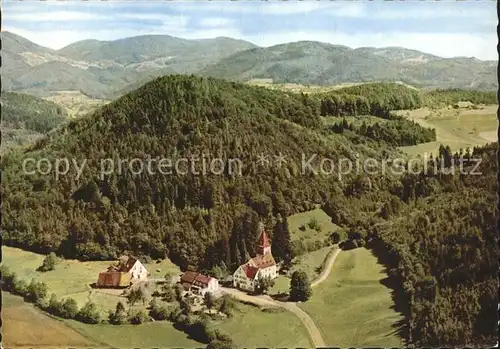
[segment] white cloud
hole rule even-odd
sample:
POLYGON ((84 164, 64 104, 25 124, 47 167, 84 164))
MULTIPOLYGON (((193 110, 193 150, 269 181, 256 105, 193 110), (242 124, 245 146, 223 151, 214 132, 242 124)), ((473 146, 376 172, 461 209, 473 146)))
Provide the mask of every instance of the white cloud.
POLYGON ((304 1, 285 1, 281 0, 271 1, 224 1, 222 5, 220 1, 208 2, 204 2, 200 3, 199 0, 191 1, 186 1, 178 0, 176 3, 175 8, 180 11, 205 11, 209 10, 221 13, 247 13, 272 14, 276 15, 287 14, 297 14, 306 13, 327 8, 333 5, 327 1, 314 1, 310 0, 304 1))
POLYGON ((110 16, 100 14, 84 12, 74 11, 54 11, 52 12, 26 12, 22 13, 16 12, 9 14, 8 17, 9 21, 24 21, 35 22, 58 21, 78 21, 101 20, 108 20, 113 18, 110 16))
POLYGON ((146 20, 161 21, 164 25, 179 26, 183 27, 187 25, 189 18, 185 16, 181 15, 178 16, 174 15, 167 15, 159 13, 117 13, 114 17, 115 20, 120 19, 127 19, 136 21, 139 20, 146 20))
POLYGON ((230 25, 234 23, 234 20, 228 19, 230 18, 216 17, 206 17, 208 18, 203 18, 199 23, 200 26, 207 27, 225 27, 230 25))

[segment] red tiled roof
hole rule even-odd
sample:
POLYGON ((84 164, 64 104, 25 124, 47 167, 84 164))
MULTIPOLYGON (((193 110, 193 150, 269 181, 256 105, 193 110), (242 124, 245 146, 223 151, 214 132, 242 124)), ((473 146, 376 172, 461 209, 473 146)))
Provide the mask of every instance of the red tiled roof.
POLYGON ((262 248, 271 247, 268 236, 265 230, 263 230, 259 238, 258 247, 262 248))
POLYGON ((119 263, 116 269, 121 272, 129 272, 137 261, 137 259, 133 257, 124 257, 126 258, 121 258, 119 263))
POLYGON ((251 266, 252 265, 246 264, 242 266, 242 269, 248 278, 253 280, 255 277, 259 269, 259 268, 251 266))
POLYGON ((266 268, 271 266, 276 265, 276 263, 272 255, 273 254, 266 254, 264 255, 257 255, 256 257, 252 258, 248 261, 249 264, 257 268, 266 268))
POLYGON ((101 272, 98 277, 97 286, 102 287, 114 287, 127 286, 130 282, 130 275, 128 274, 115 271, 109 271, 107 272, 101 272))
POLYGON ((210 277, 197 272, 190 271, 186 271, 182 276, 181 279, 181 283, 185 284, 184 283, 197 286, 199 287, 208 286, 208 284, 212 278, 210 277))

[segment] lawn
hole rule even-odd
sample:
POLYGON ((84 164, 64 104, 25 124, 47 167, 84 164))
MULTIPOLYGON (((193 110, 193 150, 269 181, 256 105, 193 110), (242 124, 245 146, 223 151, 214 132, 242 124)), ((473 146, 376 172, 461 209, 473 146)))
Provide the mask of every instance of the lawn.
POLYGON ((300 319, 293 314, 284 310, 274 313, 265 312, 254 306, 242 304, 237 304, 238 309, 231 318, 215 323, 215 326, 231 336, 238 348, 257 348, 261 347, 278 348, 296 348, 300 347, 305 348, 310 348, 309 336, 300 319))
POLYGON ((324 240, 330 233, 339 229, 341 229, 332 222, 330 217, 320 208, 316 208, 316 209, 292 215, 287 218, 292 239, 293 240, 305 239, 306 240, 324 240), (312 219, 316 220, 321 228, 319 232, 309 227, 308 224, 312 219))
MULTIPOLYGON (((74 298, 81 307, 90 299, 98 305, 105 311, 109 309, 114 309, 119 300, 125 301, 124 297, 120 297, 121 291, 117 290, 106 290, 92 289, 91 284, 96 282, 98 277, 99 272, 103 271, 113 262, 107 261, 101 261, 83 262, 75 260, 62 260, 57 265, 55 270, 43 273, 36 270, 42 263, 45 256, 16 248, 8 247, 3 246, 2 249, 2 264, 6 266, 28 282, 33 278, 46 283, 50 293, 55 293, 59 298, 68 297, 74 298)), ((152 277, 163 277, 167 272, 174 273, 180 273, 179 268, 166 258, 160 263, 153 263, 145 265, 152 277)))
POLYGON ((401 347, 403 343, 397 333, 396 323, 402 319, 402 315, 393 310, 393 303, 390 289, 381 284, 381 280, 387 277, 384 271, 384 267, 378 263, 376 257, 368 250, 364 248, 359 248, 354 250, 344 251, 340 253, 327 280, 313 288, 312 298, 299 306, 311 316, 318 325, 327 344, 331 346, 348 347, 365 347, 370 346, 393 347, 401 347))
POLYGON ((498 125, 496 114, 498 106, 485 106, 484 109, 472 109, 464 108, 452 109, 444 108, 437 110, 433 110, 425 108, 409 111, 403 111, 397 112, 404 115, 425 127, 436 128, 437 140, 434 142, 423 143, 415 146, 401 147, 401 149, 412 156, 422 155, 425 153, 436 155, 441 144, 445 145, 449 145, 453 152, 459 151, 461 147, 464 151, 468 147, 472 149, 475 146, 480 146, 497 140, 496 133, 498 125))
POLYGON ((15 347, 48 347, 52 348, 85 347, 102 347, 103 345, 96 341, 89 339, 67 326, 64 322, 45 314, 30 304, 25 302, 22 298, 6 292, 2 292, 2 343, 4 348, 15 347))

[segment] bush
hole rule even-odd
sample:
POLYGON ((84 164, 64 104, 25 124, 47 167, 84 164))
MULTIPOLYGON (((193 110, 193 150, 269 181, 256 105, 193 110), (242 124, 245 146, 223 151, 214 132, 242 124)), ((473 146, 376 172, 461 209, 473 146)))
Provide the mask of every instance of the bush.
POLYGON ((61 317, 69 319, 73 319, 78 313, 78 307, 77 302, 73 299, 71 298, 67 298, 62 304, 62 308, 61 317))
POLYGON ((354 249, 358 247, 356 243, 352 240, 347 240, 339 244, 339 247, 343 250, 349 250, 354 249))
POLYGON ((125 311, 125 307, 122 302, 118 302, 116 306, 115 312, 111 311, 109 311, 108 315, 108 319, 111 324, 118 325, 127 323, 128 321, 127 315, 125 311))
POLYGON ((129 322, 136 325, 141 324, 147 321, 148 320, 148 316, 147 315, 143 310, 139 310, 134 312, 129 315, 129 322))
POLYGON ((321 225, 320 227, 319 223, 316 218, 311 218, 307 224, 309 228, 315 230, 320 231, 321 229, 321 225))
POLYGON ((58 263, 58 259, 54 252, 51 252, 50 254, 45 257, 43 261, 41 266, 38 269, 38 271, 45 272, 49 271, 54 270, 57 263, 58 263))
POLYGON ((169 317, 170 312, 169 311, 166 307, 162 306, 158 306, 155 302, 151 307, 149 314, 153 319, 161 321, 163 320, 167 320, 169 317))
POLYGON ((77 314, 75 318, 79 321, 85 323, 92 324, 96 324, 100 322, 101 321, 101 317, 100 312, 97 306, 93 303, 89 301, 83 306, 77 314))
POLYGON ((40 282, 38 282, 34 279, 32 279, 30 283, 27 287, 25 298, 29 301, 33 303, 35 303, 42 300, 46 298, 48 292, 47 287, 44 283, 40 282))

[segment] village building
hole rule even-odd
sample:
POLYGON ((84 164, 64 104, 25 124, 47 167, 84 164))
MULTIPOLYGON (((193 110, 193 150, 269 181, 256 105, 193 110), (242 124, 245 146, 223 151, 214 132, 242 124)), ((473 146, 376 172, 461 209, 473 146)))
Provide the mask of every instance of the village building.
POLYGON ((208 276, 202 274, 197 272, 191 271, 186 271, 181 277, 180 282, 183 287, 185 291, 192 292, 199 295, 204 296, 208 292, 214 294, 219 291, 219 284, 218 279, 208 276))
POLYGON ((97 283, 97 287, 109 288, 120 287, 128 287, 134 282, 147 280, 148 272, 144 265, 135 257, 125 256, 120 258, 117 264, 109 267, 106 272, 100 272, 97 283))
POLYGON ((233 275, 233 286, 239 289, 251 292, 254 292, 259 278, 269 277, 269 278, 273 279, 277 278, 277 265, 271 252, 271 245, 267 233, 263 230, 259 238, 257 251, 257 255, 238 268, 233 275))

